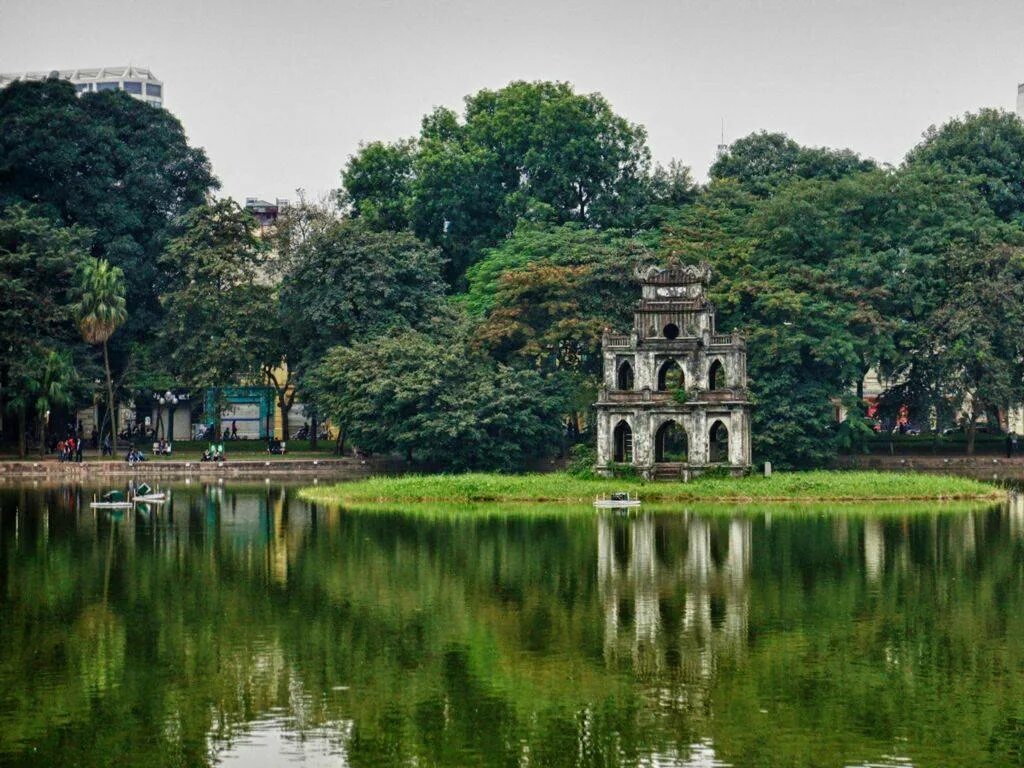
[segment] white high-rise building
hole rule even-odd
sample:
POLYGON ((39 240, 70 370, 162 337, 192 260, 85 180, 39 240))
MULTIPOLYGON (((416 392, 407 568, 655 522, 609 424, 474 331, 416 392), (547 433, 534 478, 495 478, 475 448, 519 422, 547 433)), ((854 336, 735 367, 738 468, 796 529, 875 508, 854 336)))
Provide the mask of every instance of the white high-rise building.
POLYGON ((1024 120, 1024 82, 1018 85, 1016 108, 1016 114, 1024 120))
POLYGON ((123 91, 135 98, 158 107, 163 107, 164 89, 163 82, 155 77, 149 69, 133 66, 110 67, 32 72, 0 73, 0 89, 18 80, 41 81, 53 76, 73 83, 78 93, 110 91, 123 91))

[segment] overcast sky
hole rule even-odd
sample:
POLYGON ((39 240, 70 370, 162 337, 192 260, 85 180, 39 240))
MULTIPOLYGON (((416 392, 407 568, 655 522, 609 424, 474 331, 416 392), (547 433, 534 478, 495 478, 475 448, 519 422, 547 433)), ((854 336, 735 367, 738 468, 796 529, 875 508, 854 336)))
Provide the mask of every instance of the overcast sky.
POLYGON ((929 125, 983 106, 1014 107, 1017 82, 1024 80, 1024 0, 650 0, 646 2, 535 0, 385 0, 361 3, 344 0, 74 0, 0 0, 0 72, 134 64, 149 67, 165 84, 165 105, 181 119, 192 143, 206 148, 226 195, 293 198, 299 186, 313 197, 338 185, 338 171, 361 141, 414 135, 422 115, 438 104, 461 109, 463 96, 484 87, 497 88, 514 79, 568 80, 580 91, 601 91, 619 114, 646 127, 655 160, 681 159, 702 179, 713 158, 724 118, 727 142, 756 130, 784 131, 803 144, 851 148, 880 161, 897 163, 929 125))

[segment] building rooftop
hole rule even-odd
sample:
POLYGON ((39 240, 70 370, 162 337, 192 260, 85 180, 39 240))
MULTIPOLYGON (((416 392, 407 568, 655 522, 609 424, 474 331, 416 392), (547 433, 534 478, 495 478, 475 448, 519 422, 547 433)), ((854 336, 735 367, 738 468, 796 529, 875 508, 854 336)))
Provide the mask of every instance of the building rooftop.
POLYGON ((78 83, 96 81, 130 79, 159 84, 163 82, 155 77, 151 71, 147 68, 129 65, 121 66, 59 70, 16 72, 0 73, 0 88, 20 80, 38 81, 47 79, 56 73, 58 78, 78 83))

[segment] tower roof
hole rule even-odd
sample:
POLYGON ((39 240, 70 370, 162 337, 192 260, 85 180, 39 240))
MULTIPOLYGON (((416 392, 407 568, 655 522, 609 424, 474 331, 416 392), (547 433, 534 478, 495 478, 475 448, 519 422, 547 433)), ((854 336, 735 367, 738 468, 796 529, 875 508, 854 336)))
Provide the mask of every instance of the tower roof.
POLYGON ((653 285, 687 285, 700 283, 706 285, 710 282, 711 270, 709 263, 705 262, 695 265, 685 265, 677 261, 674 261, 665 266, 650 265, 640 268, 637 273, 642 283, 653 285))

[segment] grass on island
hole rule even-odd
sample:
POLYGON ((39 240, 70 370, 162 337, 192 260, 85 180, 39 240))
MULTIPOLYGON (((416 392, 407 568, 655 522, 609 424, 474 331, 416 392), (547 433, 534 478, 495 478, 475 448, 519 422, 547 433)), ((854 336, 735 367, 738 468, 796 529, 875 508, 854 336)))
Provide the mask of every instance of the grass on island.
POLYGON ((644 503, 702 502, 817 502, 975 500, 1005 498, 1005 491, 993 485, 969 478, 945 475, 859 471, 809 471, 776 474, 768 479, 758 475, 741 478, 699 478, 689 483, 673 482, 648 483, 637 479, 584 479, 561 473, 514 475, 485 474, 380 476, 358 481, 304 488, 300 493, 306 500, 352 506, 411 504, 545 503, 571 504, 589 503, 598 495, 621 491, 636 492, 644 503))

